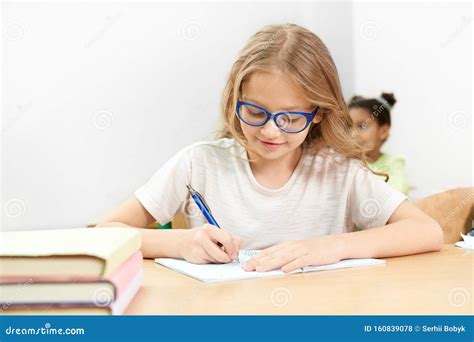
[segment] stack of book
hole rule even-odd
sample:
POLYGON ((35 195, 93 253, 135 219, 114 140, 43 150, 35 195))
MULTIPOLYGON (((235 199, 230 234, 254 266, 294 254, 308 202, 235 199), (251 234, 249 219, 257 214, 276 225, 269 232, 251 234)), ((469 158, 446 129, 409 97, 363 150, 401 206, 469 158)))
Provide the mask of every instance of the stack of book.
POLYGON ((57 230, 46 230, 11 232, 0 233, 0 315, 67 315, 122 314, 137 293, 143 280, 142 264, 143 260, 140 250, 141 241, 139 232, 129 228, 84 228, 57 230))

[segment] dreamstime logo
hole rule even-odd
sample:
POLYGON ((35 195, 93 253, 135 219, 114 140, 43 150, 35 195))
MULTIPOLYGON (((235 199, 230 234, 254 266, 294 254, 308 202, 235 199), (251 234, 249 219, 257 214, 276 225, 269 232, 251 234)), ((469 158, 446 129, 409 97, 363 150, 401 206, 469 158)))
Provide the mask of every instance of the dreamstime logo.
POLYGON ((360 210, 361 214, 364 218, 371 219, 375 218, 379 213, 380 213, 381 209, 380 203, 376 200, 371 198, 368 198, 363 201, 360 206, 360 210))
POLYGON ((22 25, 18 23, 10 22, 11 23, 7 23, 4 27, 4 36, 7 40, 12 41, 17 41, 21 39, 24 35, 25 30, 23 26, 22 25))
POLYGON ((200 39, 202 35, 203 31, 201 26, 199 23, 191 21, 192 22, 188 22, 183 26, 182 31, 182 35, 186 40, 193 41, 200 39))
POLYGON ((122 14, 123 13, 119 12, 112 16, 108 16, 105 18, 105 22, 101 29, 95 33, 93 37, 90 39, 88 41, 85 45, 86 49, 87 48, 91 47, 94 43, 101 39, 102 39, 105 34, 117 21, 120 18, 122 14))
POLYGON ((92 120, 95 127, 100 130, 104 130, 108 128, 112 125, 113 121, 113 113, 109 111, 105 110, 102 110, 95 113, 92 120))
POLYGON ((469 118, 465 111, 454 111, 448 115, 448 126, 455 130, 462 130, 468 127, 469 123, 469 118))
POLYGON ((474 192, 470 192, 466 197, 462 199, 460 203, 447 215, 442 219, 440 223, 441 227, 445 227, 450 220, 455 216, 467 205, 471 205, 472 201, 474 197, 474 192))
POLYGON ((4 211, 7 217, 14 218, 19 217, 24 215, 26 211, 26 206, 24 201, 20 199, 16 198, 13 198, 6 202, 4 206, 4 211))
POLYGON ((444 48, 457 38, 461 32, 462 32, 470 25, 474 18, 474 17, 470 16, 462 16, 461 19, 461 24, 455 31, 451 33, 447 39, 443 42, 441 43, 441 47, 444 48))
POLYGON ((270 45, 278 39, 278 37, 291 25, 288 23, 281 28, 276 31, 265 44, 264 47, 265 49, 269 48, 270 45))
POLYGON ((377 105, 372 106, 373 110, 370 116, 364 120, 361 127, 355 127, 353 128, 351 133, 351 137, 354 138, 356 137, 372 123, 385 108, 386 107, 383 104, 377 105))
POLYGON ((448 297, 449 302, 452 306, 459 307, 463 306, 469 303, 470 301, 470 295, 467 289, 460 287, 456 287, 458 288, 454 288, 449 292, 448 297))
POLYGON ((380 33, 380 28, 376 22, 372 21, 366 21, 359 26, 359 34, 361 38, 368 41, 372 41, 375 40, 379 37, 380 33))
POLYGON ((185 217, 190 218, 194 218, 199 216, 201 212, 199 208, 192 198, 193 197, 188 197, 185 202, 184 211, 184 213, 185 217))
POLYGON ((286 130, 290 130, 292 123, 292 115, 286 112, 283 112, 284 114, 279 115, 277 118, 278 125, 281 129, 286 130))
POLYGON ((106 307, 110 305, 112 303, 114 299, 114 295, 110 288, 106 287, 100 287, 94 291, 93 298, 93 303, 97 306, 102 307, 106 307))
POLYGON ((274 306, 279 307, 283 307, 287 305, 288 305, 292 298, 291 292, 286 288, 277 288, 272 291, 271 296, 271 301, 274 306))
MULTIPOLYGON (((28 280, 21 283, 16 283, 22 285, 21 287, 16 289, 16 291, 12 294, 14 295, 16 299, 20 299, 22 296, 22 294, 26 288, 30 285, 34 283, 33 279, 32 278, 28 278, 28 280)), ((9 301, 5 301, 2 306, 1 311, 7 311, 11 304, 9 301)))
POLYGON ((22 104, 18 104, 15 106, 15 110, 13 110, 10 114, 8 113, 4 116, 2 131, 5 133, 12 127, 14 126, 16 122, 22 118, 27 112, 31 110, 32 106, 32 101, 30 100, 27 102, 22 104))

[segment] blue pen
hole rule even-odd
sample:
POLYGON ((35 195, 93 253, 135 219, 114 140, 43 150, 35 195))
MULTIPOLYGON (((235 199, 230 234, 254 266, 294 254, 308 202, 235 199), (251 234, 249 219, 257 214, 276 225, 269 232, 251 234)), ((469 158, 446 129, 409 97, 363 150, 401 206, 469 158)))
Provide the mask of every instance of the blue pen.
POLYGON ((190 194, 194 201, 197 205, 208 222, 209 223, 219 228, 221 228, 220 227, 212 215, 209 207, 204 199, 201 194, 192 188, 191 185, 187 185, 187 188, 190 194))

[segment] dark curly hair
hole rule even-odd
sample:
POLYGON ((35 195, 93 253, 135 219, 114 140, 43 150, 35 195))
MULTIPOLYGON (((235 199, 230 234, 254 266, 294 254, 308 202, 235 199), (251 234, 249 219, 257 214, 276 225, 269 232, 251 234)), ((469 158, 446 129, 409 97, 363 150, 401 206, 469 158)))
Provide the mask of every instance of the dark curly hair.
POLYGON ((353 96, 350 100, 348 105, 349 109, 354 108, 361 108, 366 110, 370 113, 372 113, 375 120, 379 126, 387 125, 390 126, 391 124, 391 110, 397 101, 396 100, 393 93, 387 93, 383 92, 379 98, 365 98, 361 96, 353 96))

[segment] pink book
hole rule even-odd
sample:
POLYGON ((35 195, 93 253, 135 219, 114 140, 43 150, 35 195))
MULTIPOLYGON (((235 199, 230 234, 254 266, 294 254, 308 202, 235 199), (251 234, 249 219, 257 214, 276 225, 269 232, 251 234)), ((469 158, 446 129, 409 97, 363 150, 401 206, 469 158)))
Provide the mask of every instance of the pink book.
POLYGON ((143 281, 144 276, 142 268, 139 271, 131 281, 128 286, 128 287, 123 289, 122 293, 118 296, 117 300, 110 306, 112 315, 122 315, 135 296, 139 290, 143 281))

